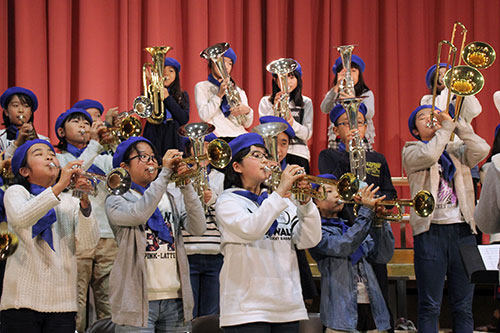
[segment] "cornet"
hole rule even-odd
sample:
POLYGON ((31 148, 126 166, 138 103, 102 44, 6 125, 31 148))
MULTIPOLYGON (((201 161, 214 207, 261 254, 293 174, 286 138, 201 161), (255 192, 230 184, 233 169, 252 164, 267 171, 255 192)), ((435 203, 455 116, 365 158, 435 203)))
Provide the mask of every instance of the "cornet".
MULTIPOLYGON (((80 198, 83 193, 96 197, 98 193, 97 184, 99 180, 105 183, 107 192, 112 195, 122 195, 130 189, 131 183, 131 179, 129 174, 124 168, 115 168, 109 172, 106 176, 94 173, 83 171, 77 174, 73 175, 68 189, 72 189, 72 196, 80 198), (76 181, 79 177, 83 177, 89 180, 91 186, 90 190, 84 190, 75 187, 76 181)), ((61 169, 61 167, 56 165, 52 162, 48 165, 53 168, 61 169)))
POLYGON ((288 88, 288 74, 293 73, 298 66, 297 62, 295 60, 288 58, 282 58, 273 61, 266 66, 266 70, 271 73, 277 75, 277 79, 279 80, 279 85, 283 93, 280 98, 278 102, 273 106, 274 114, 275 116, 280 117, 286 119, 290 119, 289 99, 288 88))
MULTIPOLYGON (((207 48, 200 53, 200 57, 201 57, 207 60, 211 60, 218 70, 223 80, 229 78, 229 81, 226 87, 225 95, 227 99, 228 103, 231 108, 241 105, 241 97, 236 87, 232 81, 229 74, 228 74, 224 63, 223 56, 224 54, 230 47, 229 43, 218 43, 207 48)), ((239 125, 244 126, 246 119, 245 115, 240 115, 236 117, 236 118, 239 125)))

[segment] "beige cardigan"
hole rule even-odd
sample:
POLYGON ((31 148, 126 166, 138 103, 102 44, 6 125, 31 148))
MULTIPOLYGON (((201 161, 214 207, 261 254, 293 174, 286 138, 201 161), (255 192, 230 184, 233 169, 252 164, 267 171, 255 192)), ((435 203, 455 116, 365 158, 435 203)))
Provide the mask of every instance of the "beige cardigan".
MULTIPOLYGON (((486 141, 474 133, 472 126, 459 119, 458 123, 444 121, 441 127, 427 144, 420 141, 407 143, 403 149, 403 164, 407 173, 412 197, 420 190, 429 190, 436 199, 440 179, 438 165, 438 161, 444 149, 448 152, 456 168, 456 172, 453 179, 460 210, 465 220, 470 226, 472 231, 475 232, 475 224, 473 215, 475 206, 474 191, 470 169, 476 165, 487 156, 490 148, 486 141), (450 136, 454 129, 456 134, 462 141, 450 142, 450 136)), ((433 214, 425 218, 418 216, 412 208, 410 215, 410 221, 414 236, 429 230, 433 214)))

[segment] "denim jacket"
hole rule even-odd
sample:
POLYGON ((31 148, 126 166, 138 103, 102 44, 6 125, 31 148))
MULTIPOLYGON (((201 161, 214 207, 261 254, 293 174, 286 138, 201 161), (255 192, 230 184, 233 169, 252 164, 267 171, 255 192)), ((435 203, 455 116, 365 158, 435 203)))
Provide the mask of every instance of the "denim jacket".
POLYGON ((383 223, 382 227, 371 227, 374 216, 374 211, 362 206, 354 224, 343 235, 340 227, 322 225, 322 239, 317 246, 309 250, 315 260, 321 273, 321 299, 320 310, 322 323, 327 327, 335 330, 356 331, 357 323, 357 268, 352 264, 349 256, 355 252, 361 244, 364 255, 360 260, 360 270, 361 278, 367 282, 367 289, 374 321, 378 330, 386 330, 390 328, 389 313, 373 270, 369 262, 380 263, 387 263, 393 255, 394 249, 394 240, 391 229, 388 223, 383 223))

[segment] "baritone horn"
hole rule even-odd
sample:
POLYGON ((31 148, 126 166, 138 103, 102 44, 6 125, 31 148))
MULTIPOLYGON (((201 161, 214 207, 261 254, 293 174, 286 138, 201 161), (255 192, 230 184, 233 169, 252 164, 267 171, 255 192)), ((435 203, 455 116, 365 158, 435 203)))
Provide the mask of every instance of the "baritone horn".
MULTIPOLYGON (((226 42, 224 43, 219 43, 211 46, 207 48, 200 53, 200 57, 211 61, 217 68, 220 75, 223 80, 229 78, 229 81, 226 87, 225 95, 228 103, 231 108, 241 105, 241 97, 235 85, 232 81, 229 74, 227 72, 224 62, 223 56, 226 51, 230 48, 230 44, 226 42)), ((245 115, 240 115, 236 117, 236 119, 239 125, 244 126, 246 119, 245 115)))
POLYGON ((143 97, 148 98, 152 105, 152 114, 147 119, 147 121, 153 124, 159 124, 163 122, 165 111, 163 101, 165 99, 164 90, 164 82, 166 78, 164 76, 164 67, 165 55, 173 48, 169 46, 156 46, 152 47, 146 47, 144 50, 148 52, 152 57, 152 63, 145 63, 142 68, 142 74, 144 93, 143 97), (148 68, 150 72, 150 79, 148 79, 148 68))
POLYGON ((288 77, 289 73, 293 73, 297 69, 298 65, 294 59, 288 58, 282 58, 273 61, 266 66, 266 70, 272 74, 277 76, 278 85, 283 93, 279 99, 273 107, 274 112, 274 116, 280 117, 286 119, 290 118, 289 98, 288 87, 288 77))

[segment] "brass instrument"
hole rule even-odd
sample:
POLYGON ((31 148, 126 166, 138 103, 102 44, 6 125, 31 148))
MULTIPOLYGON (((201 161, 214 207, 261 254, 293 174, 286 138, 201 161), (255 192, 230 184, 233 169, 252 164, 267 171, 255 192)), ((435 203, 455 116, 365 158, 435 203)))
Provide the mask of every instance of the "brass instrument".
MULTIPOLYGON (((205 153, 204 144, 204 137, 209 134, 213 132, 215 129, 214 125, 203 122, 195 123, 183 125, 178 131, 178 134, 181 136, 188 137, 192 143, 193 153, 194 158, 201 156, 205 153)), ((207 208, 205 205, 203 198, 204 191, 209 188, 207 170, 206 166, 202 166, 198 165, 197 180, 193 185, 205 209, 207 208)))
MULTIPOLYGON (((430 114, 430 120, 427 124, 428 129, 437 125, 437 121, 435 118, 435 112, 437 93, 437 85, 439 76, 439 72, 441 61, 440 62, 442 46, 445 44, 449 46, 448 63, 446 64, 446 68, 451 67, 453 70, 455 66, 457 48, 450 42, 446 40, 443 40, 438 43, 438 49, 436 65, 436 70, 434 78, 433 92, 432 97, 432 106, 430 114), (449 61, 452 54, 451 64, 449 61)), ((443 111, 448 113, 450 98, 451 100, 451 92, 449 89, 446 101, 446 107, 443 111)), ((453 37, 454 39, 454 32, 453 37)))
POLYGON ((270 192, 275 191, 279 185, 281 176, 281 169, 279 163, 277 139, 278 134, 285 131, 289 125, 279 122, 269 122, 254 127, 252 131, 262 136, 265 145, 271 157, 271 161, 274 161, 273 165, 269 167, 271 172, 270 178, 266 181, 266 185, 268 185, 270 192))
POLYGON ((142 68, 142 73, 144 92, 144 97, 150 100, 153 109, 151 114, 147 119, 147 121, 153 124, 162 124, 165 113, 163 101, 165 97, 164 94, 164 83, 165 77, 163 77, 165 56, 173 47, 167 46, 156 46, 154 47, 146 47, 144 50, 148 52, 152 57, 153 63, 145 63, 142 68), (148 68, 150 68, 151 76, 150 82, 148 84, 148 68))
POLYGON ((297 62, 295 60, 288 58, 282 58, 273 61, 266 66, 266 70, 271 73, 277 75, 277 80, 278 78, 280 88, 283 93, 278 101, 273 107, 274 112, 274 116, 280 117, 286 119, 290 118, 289 100, 288 87, 288 74, 294 72, 298 66, 297 62))
MULTIPOLYGON (((33 123, 32 125, 32 129, 29 133, 27 140, 34 140, 38 138, 38 136, 36 132, 33 123)), ((23 124, 27 123, 29 121, 25 116, 21 114, 22 115, 17 115, 17 119, 19 119, 22 123, 23 124)))
MULTIPOLYGON (((355 174, 359 180, 364 181, 366 178, 366 153, 359 135, 358 128, 358 117, 359 107, 364 97, 350 97, 348 98, 339 98, 338 102, 342 105, 346 112, 348 119, 350 130, 355 130, 353 138, 349 143, 349 153, 351 173, 355 174)), ((351 74, 351 61, 354 45, 345 45, 337 48, 341 55, 342 62, 345 73, 344 79, 340 82, 339 93, 342 92, 349 96, 355 96, 354 83, 351 74)))
MULTIPOLYGON (((19 242, 19 240, 16 234, 7 230, 6 231, 2 225, 2 229, 0 232, 0 261, 1 261, 5 260, 15 252, 18 246, 19 242)), ((6 226, 6 222, 2 222, 1 225, 5 224, 6 226)))
MULTIPOLYGON (((106 175, 102 175, 95 173, 84 171, 77 174, 73 175, 68 189, 72 189, 72 195, 75 197, 81 198, 82 194, 85 193, 95 197, 98 193, 97 184, 99 180, 106 184, 106 191, 112 195, 122 195, 130 189, 131 183, 131 178, 128 172, 122 168, 115 168, 106 175), (75 187, 76 181, 80 176, 88 179, 92 188, 89 191, 81 189, 75 187)), ((53 168, 61 169, 61 167, 56 165, 52 162, 48 165, 53 168)))
MULTIPOLYGON (((421 190, 415 195, 413 199, 406 199, 388 200, 380 201, 376 206, 395 206, 398 211, 397 215, 377 215, 378 218, 394 221, 398 221, 402 219, 402 206, 406 206, 413 207, 417 215, 421 217, 428 217, 434 211, 435 203, 434 197, 429 191, 421 190)), ((359 182, 353 174, 344 174, 339 180, 337 184, 337 190, 341 198, 340 203, 355 204, 355 208, 357 207, 357 203, 353 201, 354 197, 359 191, 359 182)))
POLYGON ((201 161, 208 160, 211 165, 216 168, 221 169, 225 168, 229 163, 231 159, 231 149, 228 143, 223 140, 219 139, 215 139, 210 142, 206 150, 205 154, 197 156, 193 156, 185 158, 180 161, 189 164, 194 164, 196 167, 192 169, 188 172, 184 174, 180 175, 174 172, 170 178, 171 181, 175 182, 176 186, 186 186, 188 179, 197 177, 199 173, 198 169, 201 161))
POLYGON ((6 159, 5 161, 4 159, 3 169, 2 167, 1 174, 2 178, 7 181, 11 181, 15 178, 15 174, 14 176, 11 165, 11 159, 6 159))
POLYGON ((308 197, 313 198, 319 200, 326 200, 327 196, 324 185, 332 185, 337 186, 338 181, 331 179, 323 178, 305 174, 303 178, 293 184, 291 191, 295 196, 298 201, 305 201, 308 197), (299 188, 297 183, 302 181, 306 181, 310 184, 315 184, 319 185, 317 189, 311 188, 299 188))
MULTIPOLYGON (((230 47, 229 43, 219 43, 211 46, 207 48, 200 53, 200 57, 201 57, 207 60, 211 60, 218 70, 223 80, 229 78, 229 81, 226 87, 225 95, 227 99, 229 106, 233 108, 241 105, 241 97, 236 87, 232 81, 229 74, 227 72, 224 62, 223 55, 230 47)), ((236 119, 239 125, 244 126, 246 119, 245 115, 240 115, 236 117, 236 119)))

